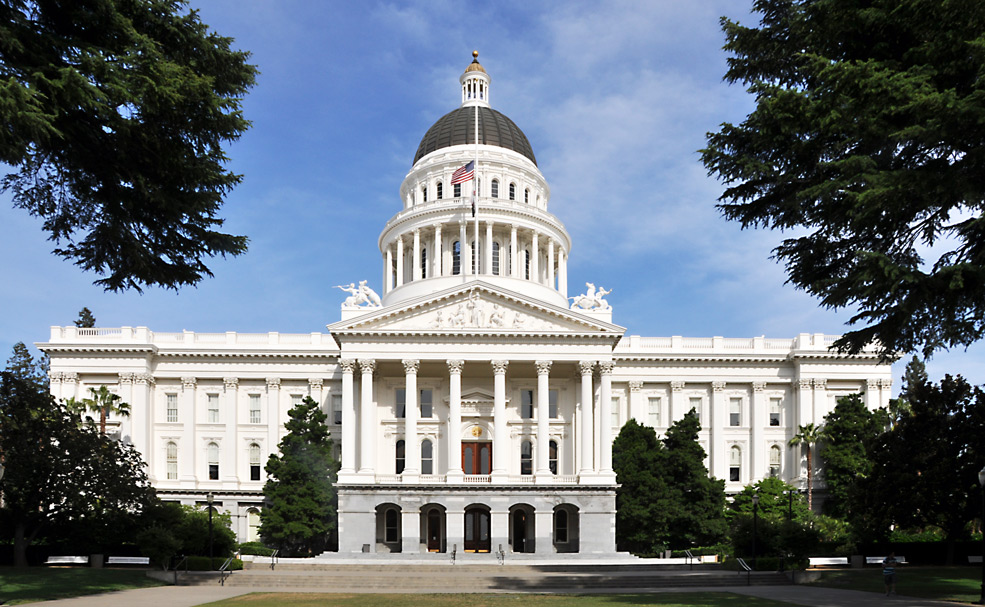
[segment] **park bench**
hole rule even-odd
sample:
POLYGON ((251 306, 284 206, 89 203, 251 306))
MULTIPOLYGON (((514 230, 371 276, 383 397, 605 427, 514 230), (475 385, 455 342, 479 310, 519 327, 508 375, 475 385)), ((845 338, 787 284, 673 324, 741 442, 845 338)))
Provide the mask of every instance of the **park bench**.
MULTIPOLYGON (((882 565, 882 564, 886 557, 884 556, 867 556, 865 561, 866 565, 882 565)), ((899 564, 907 564, 906 560, 904 556, 895 556, 899 564)))
POLYGON ((119 556, 110 556, 107 560, 107 565, 150 565, 149 557, 119 556))
POLYGON ((89 562, 89 557, 85 556, 49 556, 44 565, 87 565, 89 562))
POLYGON ((976 556, 970 555, 969 554, 968 559, 969 564, 983 563, 982 562, 983 556, 976 556))
POLYGON ((849 566, 849 561, 848 557, 809 557, 809 566, 812 568, 828 566, 849 566))

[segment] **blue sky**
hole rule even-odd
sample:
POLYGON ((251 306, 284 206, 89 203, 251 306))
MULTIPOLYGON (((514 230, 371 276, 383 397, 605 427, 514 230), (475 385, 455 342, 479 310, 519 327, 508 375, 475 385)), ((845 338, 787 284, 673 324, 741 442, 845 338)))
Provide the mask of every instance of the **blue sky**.
MULTIPOLYGON (((753 106, 743 89, 721 81, 727 65, 718 18, 725 15, 753 24, 747 2, 728 0, 629 2, 341 2, 200 0, 193 3, 213 30, 235 39, 234 47, 251 51, 261 73, 243 108, 254 127, 228 149, 232 169, 245 177, 221 209, 228 231, 251 238, 247 255, 210 263, 216 277, 180 292, 106 293, 91 283, 97 278, 54 256, 36 221, 0 197, 0 255, 4 288, 0 292, 0 352, 7 353, 16 341, 46 341, 50 324, 70 325, 84 305, 93 311, 100 326, 147 326, 156 331, 312 332, 338 320, 343 293, 332 286, 365 279, 380 292, 381 259, 376 240, 386 221, 401 208, 398 190, 426 128, 459 104, 458 79, 476 49, 491 78, 491 105, 513 119, 528 136, 553 193, 549 209, 565 223, 573 239, 569 268, 569 293, 581 292, 586 280, 613 289, 614 322, 628 328, 627 334, 746 337, 791 337, 801 332, 841 333, 850 314, 820 309, 813 298, 785 284, 784 270, 768 257, 783 235, 767 231, 745 231, 721 218, 714 205, 723 188, 706 175, 697 151, 720 122, 739 122, 753 106)), ((932 378, 959 372, 978 384, 985 382, 985 345, 937 355, 928 366, 932 378)), ((897 364, 895 389, 903 367, 897 364)))

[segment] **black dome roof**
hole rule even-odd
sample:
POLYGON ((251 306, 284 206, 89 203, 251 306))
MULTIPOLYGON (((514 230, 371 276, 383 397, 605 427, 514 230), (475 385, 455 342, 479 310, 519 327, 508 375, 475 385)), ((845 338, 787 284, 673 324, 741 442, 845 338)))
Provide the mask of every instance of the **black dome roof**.
MULTIPOLYGON (((433 151, 456 145, 475 144, 475 106, 458 108, 439 119, 426 133, 422 139, 414 158, 414 163, 433 151)), ((487 107, 479 107, 479 143, 501 147, 517 152, 528 158, 536 165, 537 161, 528 140, 524 134, 511 119, 499 112, 487 107)))

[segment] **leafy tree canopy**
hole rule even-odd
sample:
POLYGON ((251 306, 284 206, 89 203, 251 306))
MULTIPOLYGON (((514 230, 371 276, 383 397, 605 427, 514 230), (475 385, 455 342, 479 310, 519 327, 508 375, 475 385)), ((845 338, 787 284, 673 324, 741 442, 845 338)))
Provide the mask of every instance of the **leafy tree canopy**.
POLYGON ((824 473, 829 495, 824 504, 826 514, 841 518, 847 517, 853 502, 852 492, 857 486, 857 479, 869 476, 871 468, 871 455, 868 449, 874 439, 885 430, 886 413, 883 409, 876 412, 868 410, 860 394, 853 394, 838 399, 836 406, 825 418, 824 442, 819 454, 824 463, 824 473))
POLYGON ((854 329, 835 342, 837 348, 853 353, 876 343, 886 357, 921 349, 926 356, 938 349, 971 344, 985 334, 985 147, 985 4, 979 0, 879 0, 861 3, 824 0, 755 0, 754 9, 762 18, 757 28, 722 19, 730 65, 724 79, 745 84, 757 105, 740 125, 724 124, 708 137, 701 161, 727 185, 718 205, 725 217, 743 225, 795 231, 774 250, 775 257, 785 264, 790 283, 816 296, 829 308, 852 308, 854 329))
POLYGON ((0 151, 0 161, 17 169, 0 182, 0 191, 11 191, 16 206, 43 220, 43 229, 56 244, 54 253, 104 277, 95 283, 114 291, 157 285, 170 288, 193 284, 212 274, 203 258, 245 252, 247 238, 218 232, 223 223, 218 213, 224 197, 242 178, 226 169, 223 144, 236 140, 249 127, 239 104, 255 80, 256 68, 246 62, 250 54, 230 49, 232 40, 211 32, 184 0, 0 0, 0 151))
POLYGON ((751 485, 747 485, 741 492, 735 495, 729 506, 730 511, 745 514, 753 514, 753 496, 757 495, 759 499, 757 510, 759 516, 774 519, 786 519, 792 513, 793 519, 800 520, 807 517, 808 511, 805 496, 790 485, 777 478, 769 477, 751 485))
POLYGON ((260 535, 265 544, 279 548, 287 556, 316 555, 326 550, 336 529, 337 497, 334 484, 338 467, 332 456, 332 444, 325 421, 327 416, 313 399, 307 397, 289 411, 289 420, 285 425, 287 432, 279 444, 280 455, 272 453, 265 468, 269 478, 264 486, 265 506, 261 513, 260 535))

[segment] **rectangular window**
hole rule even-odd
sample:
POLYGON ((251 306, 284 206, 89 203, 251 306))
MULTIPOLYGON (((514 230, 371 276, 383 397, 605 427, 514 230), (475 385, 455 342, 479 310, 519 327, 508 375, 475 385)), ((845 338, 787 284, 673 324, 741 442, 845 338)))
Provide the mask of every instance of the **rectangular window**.
POLYGON ((619 409, 620 403, 619 398, 613 397, 611 400, 611 425, 614 430, 620 427, 619 418, 619 409))
POLYGON ((521 419, 533 419, 533 410, 534 394, 533 390, 521 390, 521 419))
POLYGON ((741 418, 741 414, 742 398, 730 398, 730 410, 729 425, 735 427, 740 426, 741 418))
POLYGON ((730 481, 735 482, 740 481, 741 469, 741 451, 739 447, 733 446, 730 450, 730 481))
POLYGON ((650 427, 655 428, 660 427, 660 421, 661 397, 650 397, 648 400, 648 420, 650 427))
POLYGON ((167 414, 166 418, 167 422, 178 422, 178 396, 175 392, 166 394, 167 404, 166 410, 167 414))
POLYGON ((422 389, 420 392, 420 409, 422 418, 430 418, 433 416, 432 395, 432 389, 422 389))
POLYGON ((303 399, 303 395, 299 394, 291 394, 291 404, 292 408, 297 406, 301 404, 303 399))
POLYGON ((558 390, 549 390, 549 419, 558 419, 558 390))
POLYGON ((341 394, 333 394, 331 398, 332 405, 333 419, 334 424, 338 425, 342 425, 342 398, 341 394))
POLYGON ((169 442, 166 446, 167 469, 166 474, 168 480, 177 480, 178 476, 177 445, 173 442, 169 442))
POLYGON ((689 400, 690 408, 693 409, 698 418, 700 424, 702 417, 701 418, 702 403, 702 397, 691 397, 689 400))
POLYGON ((770 449, 770 462, 769 466, 770 476, 775 478, 779 477, 781 469, 781 451, 780 447, 773 445, 770 449))
POLYGON ((219 394, 207 394, 208 403, 207 407, 208 417, 208 422, 213 423, 219 423, 219 394))
POLYGON ((260 449, 257 444, 253 444, 249 447, 250 469, 251 481, 259 481, 261 472, 260 456, 260 449))
POLYGON ((776 427, 780 426, 780 419, 782 398, 770 398, 769 423, 770 427, 776 427))
POLYGON ((395 390, 396 412, 396 418, 406 418, 406 390, 403 388, 399 388, 395 390))
POLYGON ((454 184, 453 189, 454 187, 454 191, 453 195, 455 198, 459 198, 463 195, 462 194, 461 184, 454 184))
POLYGON ((261 396, 258 394, 249 394, 249 417, 250 423, 255 424, 261 423, 261 396))

